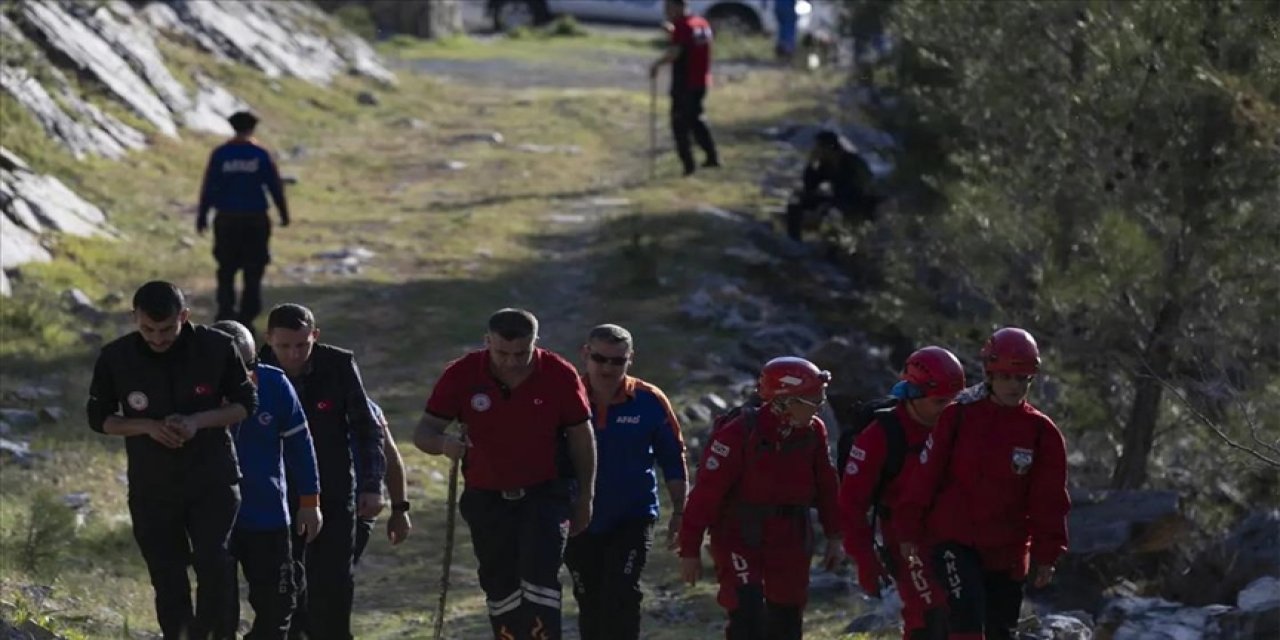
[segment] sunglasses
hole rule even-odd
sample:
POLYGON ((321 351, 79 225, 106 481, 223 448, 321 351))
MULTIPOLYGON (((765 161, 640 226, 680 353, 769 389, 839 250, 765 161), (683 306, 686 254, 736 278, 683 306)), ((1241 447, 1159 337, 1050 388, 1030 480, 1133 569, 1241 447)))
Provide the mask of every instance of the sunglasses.
POLYGON ((600 364, 611 364, 615 366, 621 366, 626 365, 629 361, 630 356, 614 357, 610 357, 600 354, 592 352, 587 356, 593 361, 600 364))
POLYGON ((792 397, 790 401, 796 402, 813 409, 819 409, 826 403, 826 398, 823 398, 815 402, 801 397, 792 397))

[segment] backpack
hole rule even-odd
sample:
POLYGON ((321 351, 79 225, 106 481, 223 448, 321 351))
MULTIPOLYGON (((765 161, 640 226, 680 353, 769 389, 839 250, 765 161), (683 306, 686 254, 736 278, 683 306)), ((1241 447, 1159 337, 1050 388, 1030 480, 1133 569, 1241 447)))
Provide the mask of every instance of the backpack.
POLYGON ((845 469, 850 449, 857 436, 876 419, 876 412, 897 407, 897 398, 887 396, 863 402, 859 402, 854 405, 854 418, 851 425, 843 429, 838 439, 836 451, 836 468, 841 475, 845 469))

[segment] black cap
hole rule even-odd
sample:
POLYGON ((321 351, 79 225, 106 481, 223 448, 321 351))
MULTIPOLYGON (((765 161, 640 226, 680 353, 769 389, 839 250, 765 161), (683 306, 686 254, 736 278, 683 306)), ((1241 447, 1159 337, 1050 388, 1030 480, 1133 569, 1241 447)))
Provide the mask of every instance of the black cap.
POLYGON ((258 118, 253 114, 247 111, 239 111, 230 116, 228 120, 234 130, 238 133, 250 132, 253 131, 258 123, 258 118))

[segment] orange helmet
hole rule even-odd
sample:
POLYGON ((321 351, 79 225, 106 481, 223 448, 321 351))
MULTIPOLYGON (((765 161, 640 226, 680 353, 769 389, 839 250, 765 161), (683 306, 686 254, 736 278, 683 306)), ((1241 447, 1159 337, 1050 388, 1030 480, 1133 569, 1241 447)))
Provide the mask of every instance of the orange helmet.
POLYGON ((905 397, 953 397, 965 388, 965 376, 963 367, 957 357, 946 349, 936 346, 929 346, 913 352, 907 359, 900 377, 902 381, 915 388, 905 397))
POLYGON ((779 357, 771 360, 763 366, 758 382, 758 394, 763 401, 770 402, 778 398, 821 394, 831 379, 830 372, 820 369, 810 361, 797 357, 779 357))
POLYGON ((1036 341, 1027 331, 1012 326, 996 331, 987 341, 981 351, 981 356, 985 371, 1023 375, 1034 375, 1038 373, 1040 365, 1040 356, 1036 341))

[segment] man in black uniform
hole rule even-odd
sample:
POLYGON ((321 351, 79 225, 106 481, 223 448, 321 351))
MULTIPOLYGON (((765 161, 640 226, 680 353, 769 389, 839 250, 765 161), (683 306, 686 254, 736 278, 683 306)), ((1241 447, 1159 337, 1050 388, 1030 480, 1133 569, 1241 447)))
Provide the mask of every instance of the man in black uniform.
MULTIPOLYGON (((319 332, 313 312, 298 304, 281 304, 270 311, 267 326, 267 345, 261 351, 261 361, 284 370, 297 392, 306 413, 316 452, 320 481, 320 504, 325 527, 309 545, 299 538, 294 540, 295 576, 298 582, 298 604, 289 637, 319 640, 352 638, 350 624, 354 588, 352 568, 357 517, 375 518, 383 507, 381 486, 386 466, 383 429, 375 420, 352 352, 317 342, 319 332), (352 451, 359 460, 360 476, 355 478, 352 451)), ((291 484, 291 511, 297 507, 291 484)))
POLYGON ((218 331, 188 323, 189 313, 182 291, 169 282, 151 281, 137 290, 133 299, 133 316, 138 329, 104 346, 96 362, 86 409, 90 428, 101 433, 125 437, 128 462, 129 505, 134 535, 145 560, 154 590, 158 621, 165 640, 234 638, 235 627, 227 628, 234 565, 227 547, 240 503, 238 462, 228 428, 255 412, 258 398, 245 366, 230 337, 218 331), (194 613, 187 572, 188 563, 193 564, 198 582, 194 613))
POLYGON ((849 220, 868 221, 874 219, 877 202, 871 190, 872 174, 866 162, 835 131, 825 130, 817 133, 802 178, 802 188, 796 192, 787 208, 786 218, 787 234, 794 240, 800 240, 805 218, 825 207, 833 207, 849 220), (829 185, 830 194, 823 193, 819 188, 824 184, 829 185))
POLYGON ((215 149, 210 156, 203 180, 196 225, 197 232, 203 234, 208 224, 208 213, 211 208, 218 212, 214 220, 214 256, 218 263, 217 320, 237 320, 252 330, 252 323, 261 310, 261 281, 270 258, 269 243, 271 228, 265 191, 270 193, 278 212, 281 226, 288 226, 290 218, 283 188, 277 168, 270 154, 253 136, 259 119, 249 112, 237 112, 228 119, 236 136, 215 149), (244 273, 244 285, 238 314, 235 303, 235 276, 242 269, 244 273))

